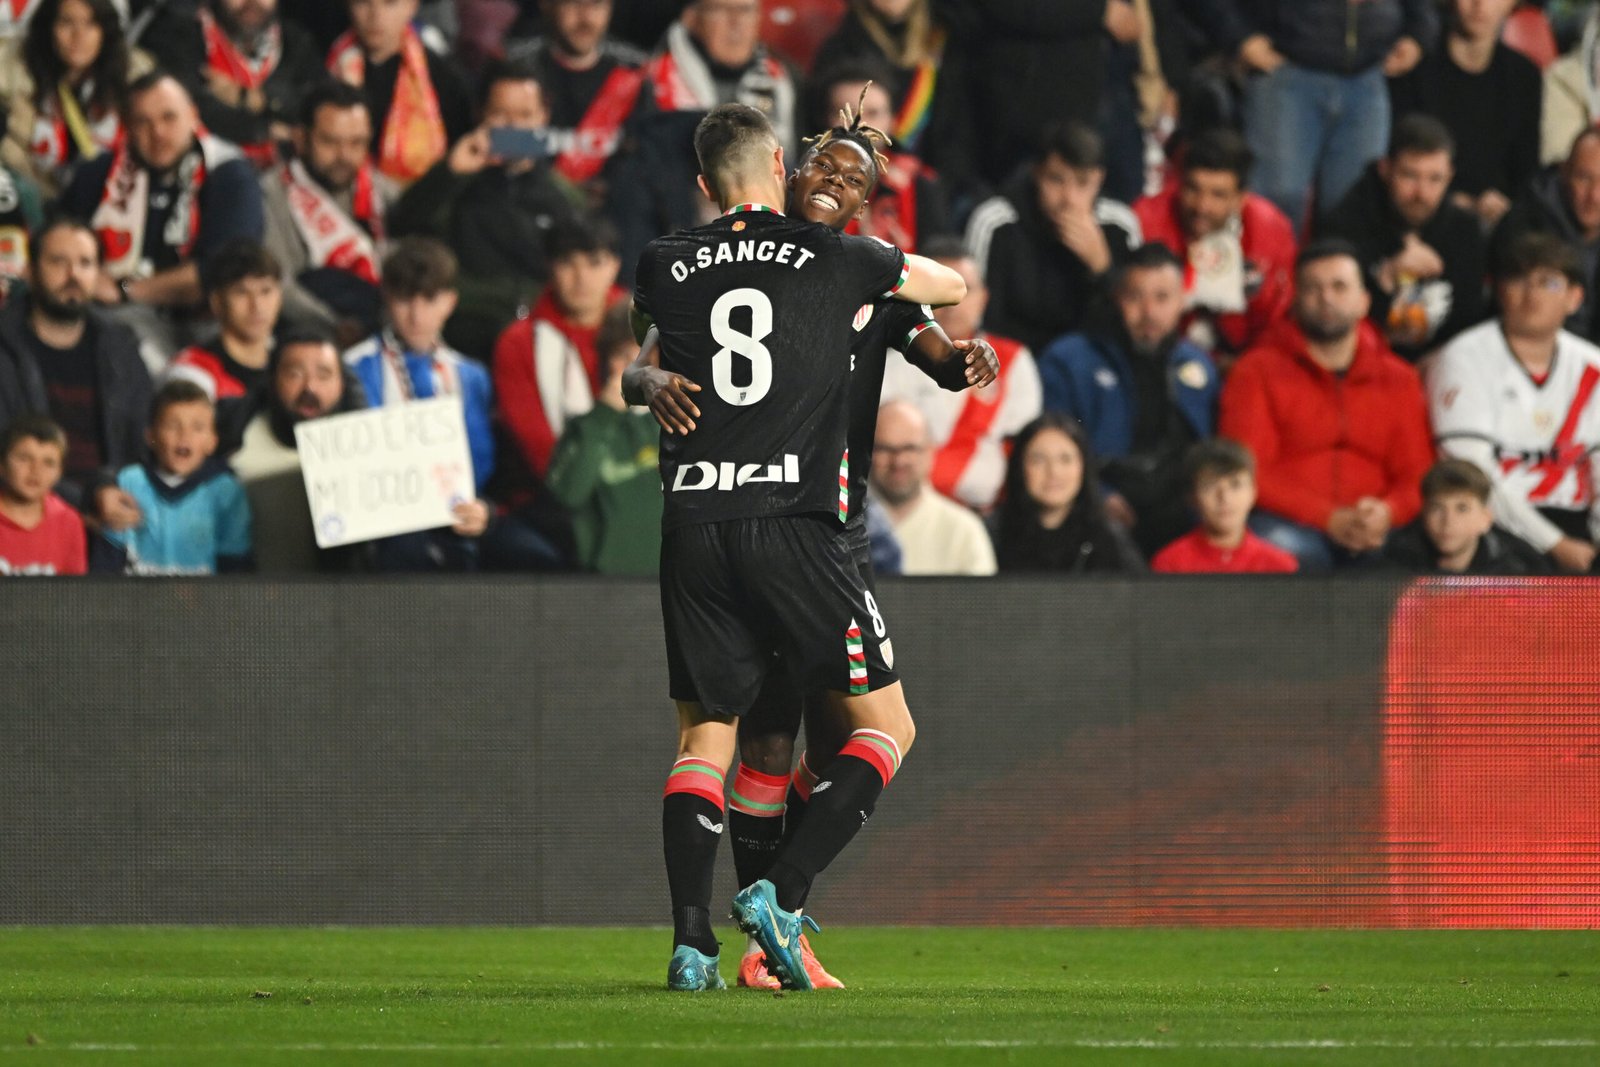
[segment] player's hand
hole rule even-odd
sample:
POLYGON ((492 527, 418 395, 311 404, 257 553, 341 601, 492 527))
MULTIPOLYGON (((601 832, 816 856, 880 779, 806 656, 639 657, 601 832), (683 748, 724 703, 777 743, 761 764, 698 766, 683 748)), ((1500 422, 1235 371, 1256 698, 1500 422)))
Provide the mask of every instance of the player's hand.
POLYGON ((695 419, 702 414, 687 394, 702 391, 700 386, 681 376, 656 368, 640 368, 640 389, 644 396, 646 405, 663 429, 670 434, 686 434, 695 429, 695 419))
POLYGON ((981 339, 952 340, 951 345, 957 352, 965 353, 965 377, 969 387, 984 388, 997 379, 1000 367, 997 352, 989 342, 981 339))
POLYGON ((471 538, 479 537, 486 531, 491 513, 487 504, 484 500, 473 500, 456 504, 452 509, 452 513, 457 521, 451 529, 460 536, 471 538))
POLYGON ((106 530, 120 532, 138 527, 142 522, 142 513, 133 497, 120 487, 109 485, 100 487, 94 495, 95 511, 106 530))
POLYGON ((1419 62, 1423 54, 1420 44, 1413 38, 1407 36, 1399 39, 1388 54, 1383 64, 1383 72, 1386 77, 1393 78, 1406 74, 1419 62))
POLYGON ((1563 572, 1578 573, 1588 573, 1594 564, 1596 553, 1596 546, 1572 537, 1564 537, 1550 550, 1550 554, 1563 572))
POLYGON ((1238 48, 1237 57, 1244 66, 1251 70, 1267 73, 1273 72, 1286 62, 1285 57, 1277 51, 1269 37, 1264 34, 1255 34, 1245 39, 1238 48))

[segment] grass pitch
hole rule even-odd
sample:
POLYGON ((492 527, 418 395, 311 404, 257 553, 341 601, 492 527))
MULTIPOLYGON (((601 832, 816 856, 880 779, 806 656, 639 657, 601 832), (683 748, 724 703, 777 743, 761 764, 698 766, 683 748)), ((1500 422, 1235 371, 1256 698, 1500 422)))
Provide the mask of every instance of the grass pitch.
MULTIPOLYGON (((0 1067, 53 1063, 176 1064, 764 1063, 1287 1064, 1592 1064, 1600 1062, 1600 933, 838 928, 814 940, 826 964, 853 987, 843 992, 671 994, 663 989, 669 937, 663 930, 451 928, 0 928, 0 1067)), ((727 929, 722 973, 732 983, 740 941, 727 929)))

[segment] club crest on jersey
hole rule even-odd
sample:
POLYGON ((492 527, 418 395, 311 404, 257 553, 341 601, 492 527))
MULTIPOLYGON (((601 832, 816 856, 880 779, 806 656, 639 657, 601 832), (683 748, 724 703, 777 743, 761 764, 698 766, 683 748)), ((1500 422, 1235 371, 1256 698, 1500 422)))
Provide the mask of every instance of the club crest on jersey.
POLYGON ((740 232, 744 230, 747 225, 743 220, 734 221, 731 228, 733 232, 740 232))
POLYGON ((852 325, 854 331, 858 332, 862 330, 871 319, 874 313, 874 306, 869 303, 862 305, 855 314, 852 325))
POLYGON ((764 465, 756 463, 737 465, 729 461, 716 462, 702 461, 684 464, 678 468, 672 484, 672 491, 730 491, 739 486, 755 483, 773 483, 798 484, 800 480, 798 455, 785 453, 781 462, 764 465))

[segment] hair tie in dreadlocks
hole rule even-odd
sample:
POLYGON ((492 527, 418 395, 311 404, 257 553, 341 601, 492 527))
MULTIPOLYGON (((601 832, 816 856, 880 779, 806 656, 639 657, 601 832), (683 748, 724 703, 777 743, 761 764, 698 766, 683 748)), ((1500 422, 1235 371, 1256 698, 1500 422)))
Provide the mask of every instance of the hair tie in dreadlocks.
POLYGON ((817 135, 803 139, 802 143, 814 151, 838 141, 848 141, 857 145, 872 159, 877 172, 881 175, 889 165, 889 161, 883 149, 892 146, 892 139, 884 132, 863 122, 861 114, 866 94, 873 84, 870 80, 864 84, 855 109, 847 102, 839 111, 840 124, 817 135))

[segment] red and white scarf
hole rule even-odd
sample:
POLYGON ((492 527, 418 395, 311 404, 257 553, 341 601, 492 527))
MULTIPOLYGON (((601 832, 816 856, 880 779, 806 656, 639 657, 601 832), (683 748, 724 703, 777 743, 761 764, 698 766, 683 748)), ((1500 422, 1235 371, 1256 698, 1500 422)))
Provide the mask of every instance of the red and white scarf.
POLYGON ((10 38, 23 34, 26 24, 40 0, 0 0, 0 37, 10 38))
MULTIPOLYGON (((138 275, 145 266, 144 248, 151 186, 150 170, 134 158, 125 142, 117 147, 100 204, 90 222, 100 239, 104 254, 104 268, 111 277, 119 279, 138 275)), ((235 147, 201 130, 194 144, 177 165, 179 189, 161 236, 162 242, 177 251, 180 258, 190 255, 200 226, 199 194, 211 169, 240 156, 235 147)))
POLYGON ((94 92, 90 81, 75 91, 63 83, 55 92, 44 94, 39 101, 30 140, 30 152, 39 169, 60 179, 66 176, 61 173, 73 159, 72 150, 76 142, 77 160, 87 161, 115 148, 121 138, 122 128, 119 116, 115 108, 94 117, 84 109, 81 101, 94 92))
MULTIPOLYGON (((657 106, 664 111, 707 111, 720 102, 709 66, 695 47, 689 33, 681 22, 675 22, 666 33, 667 50, 653 59, 645 69, 652 83, 657 106)), ((793 120, 795 100, 794 87, 782 65, 761 50, 741 77, 734 95, 735 101, 754 107, 766 114, 773 124, 780 143, 786 146, 794 144, 793 120)))
MULTIPOLYGON (((448 145, 440 103, 428 70, 426 49, 415 28, 408 26, 400 49, 401 60, 393 96, 382 133, 377 161, 380 172, 402 183, 413 182, 445 155, 448 145)), ((352 30, 336 40, 328 56, 327 68, 336 78, 358 87, 364 84, 366 61, 364 53, 352 30)))
POLYGON ((598 352, 595 346, 596 331, 579 328, 561 313, 551 292, 547 289, 530 313, 533 369, 545 418, 553 434, 559 439, 568 420, 592 410, 598 386, 598 352))
POLYGON ((615 151, 620 140, 622 128, 634 108, 643 79, 642 71, 618 66, 609 74, 577 125, 571 132, 571 143, 555 160, 555 169, 570 181, 581 184, 597 175, 615 151))
POLYGON ((279 175, 285 189, 287 203, 298 233, 305 243, 312 268, 330 267, 351 273, 370 283, 377 284, 379 277, 378 245, 383 241, 382 220, 383 208, 370 164, 364 164, 357 173, 352 192, 352 211, 349 215, 308 172, 301 161, 294 159, 280 168, 279 175))
POLYGON ((230 82, 247 90, 260 90, 278 66, 282 55, 282 34, 280 26, 275 20, 263 34, 258 55, 252 58, 236 45, 216 21, 208 8, 200 7, 199 17, 204 39, 206 64, 209 69, 226 77, 230 82))

